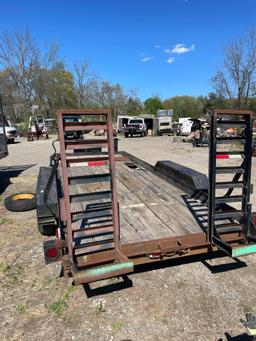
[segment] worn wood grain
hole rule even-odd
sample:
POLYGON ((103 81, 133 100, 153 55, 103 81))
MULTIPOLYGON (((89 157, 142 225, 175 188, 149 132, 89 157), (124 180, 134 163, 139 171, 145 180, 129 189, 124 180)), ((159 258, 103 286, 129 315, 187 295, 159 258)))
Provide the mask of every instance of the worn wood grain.
MULTIPOLYGON (((127 167, 123 161, 116 162, 116 168, 118 197, 120 212, 121 242, 126 243, 169 237, 180 235, 187 233, 195 233, 200 231, 200 229, 185 203, 182 197, 182 191, 149 171, 139 167, 135 169, 127 167)), ((109 189, 109 182, 101 182, 79 185, 74 185, 70 186, 71 193, 84 193, 109 189)), ((70 176, 101 174, 108 171, 108 166, 98 166, 96 167, 75 167, 69 168, 70 176)), ((71 205, 74 210, 84 209, 95 202, 75 203, 71 205)), ((104 202, 103 198, 97 202, 104 202)), ((89 240, 97 240, 95 237, 89 240)))

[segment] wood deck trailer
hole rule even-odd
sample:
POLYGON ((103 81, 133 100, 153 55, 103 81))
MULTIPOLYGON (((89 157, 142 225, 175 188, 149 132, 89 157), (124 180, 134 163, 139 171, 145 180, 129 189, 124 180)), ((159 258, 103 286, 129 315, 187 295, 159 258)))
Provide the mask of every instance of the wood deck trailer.
MULTIPOLYGON (((54 239, 44 242, 45 262, 62 261, 65 276, 73 276, 75 286, 136 271, 136 265, 202 254, 222 250, 232 257, 256 252, 255 216, 250 212, 250 167, 253 150, 249 135, 243 145, 247 150, 247 154, 240 150, 242 165, 223 167, 210 164, 210 175, 214 182, 208 180, 206 176, 193 170, 169 161, 160 161, 154 167, 126 152, 114 152, 111 113, 107 111, 69 110, 61 110, 58 114, 60 138, 60 154, 55 154, 52 158, 52 167, 40 169, 37 192, 38 208, 38 222, 40 233, 47 235, 57 235, 54 239), (64 141, 64 131, 78 130, 89 130, 104 125, 109 137, 95 140, 87 138, 82 140, 64 141), (63 116, 70 115, 84 115, 87 119, 78 124, 64 124, 63 116), (235 175, 233 179, 227 181, 227 172, 235 175), (219 172, 224 173, 221 181, 217 180, 219 172), (100 152, 96 152, 95 148, 100 148, 100 152)), ((247 112, 220 112, 213 113, 214 123, 221 124, 216 116, 224 114, 237 117, 236 121, 230 119, 230 123, 236 126, 240 123, 245 131, 250 128, 252 114, 247 112)), ((216 150, 216 145, 211 144, 210 158, 226 160, 226 156, 235 154, 228 150, 216 150)))

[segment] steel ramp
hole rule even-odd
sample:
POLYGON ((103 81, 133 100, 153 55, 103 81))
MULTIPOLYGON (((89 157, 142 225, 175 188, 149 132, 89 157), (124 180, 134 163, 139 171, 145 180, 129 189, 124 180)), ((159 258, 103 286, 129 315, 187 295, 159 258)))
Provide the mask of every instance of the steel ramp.
POLYGON ((232 257, 236 257, 256 252, 256 243, 250 243, 251 211, 250 197, 251 191, 251 173, 252 151, 252 137, 253 113, 248 111, 238 110, 214 110, 211 119, 209 154, 209 177, 208 202, 208 219, 207 232, 208 240, 222 250, 232 257), (241 236, 241 241, 237 246, 232 246, 224 242, 222 236, 228 233, 234 233, 239 232, 241 236), (224 136, 223 129, 230 129, 234 136, 224 136), (239 164, 230 166, 225 164, 230 160, 235 160, 239 164), (225 194, 219 194, 219 192, 227 190, 225 194), (235 195, 231 195, 234 191, 238 191, 235 195), (226 165, 219 165, 220 161, 226 165), (238 205, 235 207, 231 205, 238 205))
POLYGON ((63 205, 61 205, 62 214, 65 218, 66 223, 65 230, 68 251, 71 269, 75 284, 85 283, 131 272, 133 271, 133 264, 120 250, 120 232, 115 170, 114 144, 111 112, 107 110, 59 110, 58 115, 58 123, 60 147, 63 194, 63 205), (114 255, 111 262, 103 266, 91 269, 79 269, 75 257, 98 254, 106 250, 112 250, 114 255), (95 138, 86 134, 94 130, 104 130, 104 136, 95 138), (78 209, 73 210, 74 205, 80 205, 78 209))

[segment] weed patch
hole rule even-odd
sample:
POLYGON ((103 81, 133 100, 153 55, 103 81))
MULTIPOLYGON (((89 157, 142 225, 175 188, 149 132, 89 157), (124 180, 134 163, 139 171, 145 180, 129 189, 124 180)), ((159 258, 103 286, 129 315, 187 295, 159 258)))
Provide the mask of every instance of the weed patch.
POLYGON ((63 312, 68 306, 67 302, 70 297, 71 293, 75 290, 75 287, 71 285, 71 286, 68 287, 62 298, 60 298, 60 299, 49 306, 49 312, 51 312, 58 316, 60 316, 63 312))
POLYGON ((124 326, 125 325, 121 322, 117 322, 112 324, 112 329, 117 331, 122 329, 124 326))
POLYGON ((21 276, 24 270, 24 268, 21 264, 17 264, 9 265, 6 263, 2 261, 0 261, 0 273, 4 274, 4 276, 2 276, 0 283, 2 286, 3 287, 7 288, 15 286, 21 283, 22 281, 22 276, 21 276))
POLYGON ((19 313, 21 315, 25 314, 27 310, 26 306, 23 304, 17 304, 15 307, 15 308, 18 314, 19 313))
POLYGON ((255 313, 255 311, 253 307, 248 304, 243 304, 242 307, 245 314, 248 313, 255 313))
POLYGON ((10 223, 10 221, 6 218, 0 218, 0 225, 4 225, 8 223, 10 223))

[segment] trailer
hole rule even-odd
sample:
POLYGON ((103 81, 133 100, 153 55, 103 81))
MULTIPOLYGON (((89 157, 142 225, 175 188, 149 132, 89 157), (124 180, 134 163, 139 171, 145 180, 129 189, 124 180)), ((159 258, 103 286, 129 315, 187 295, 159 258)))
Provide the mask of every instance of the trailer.
POLYGON ((136 271, 138 265, 175 259, 185 259, 196 255, 214 253, 220 250, 232 257, 237 257, 256 252, 256 221, 255 214, 251 212, 250 193, 251 162, 253 153, 252 142, 252 113, 247 111, 230 111, 224 110, 214 111, 212 115, 209 155, 209 179, 204 175, 191 169, 169 161, 158 161, 154 167, 126 152, 114 151, 113 133, 111 112, 106 110, 59 110, 58 117, 60 152, 52 155, 50 167, 41 167, 39 176, 37 190, 37 206, 38 226, 41 234, 55 237, 44 242, 44 251, 46 265, 58 261, 62 263, 64 275, 72 277, 75 285, 83 284, 131 273, 136 271), (65 140, 65 132, 77 130, 87 131, 98 128, 106 129, 108 138, 88 138, 69 140, 65 140), (219 124, 239 127, 243 128, 243 136, 228 138, 217 136, 217 128, 219 124), (64 117, 72 115, 84 116, 82 122, 67 122, 64 117), (228 118, 224 121, 219 119, 224 116, 228 118))

